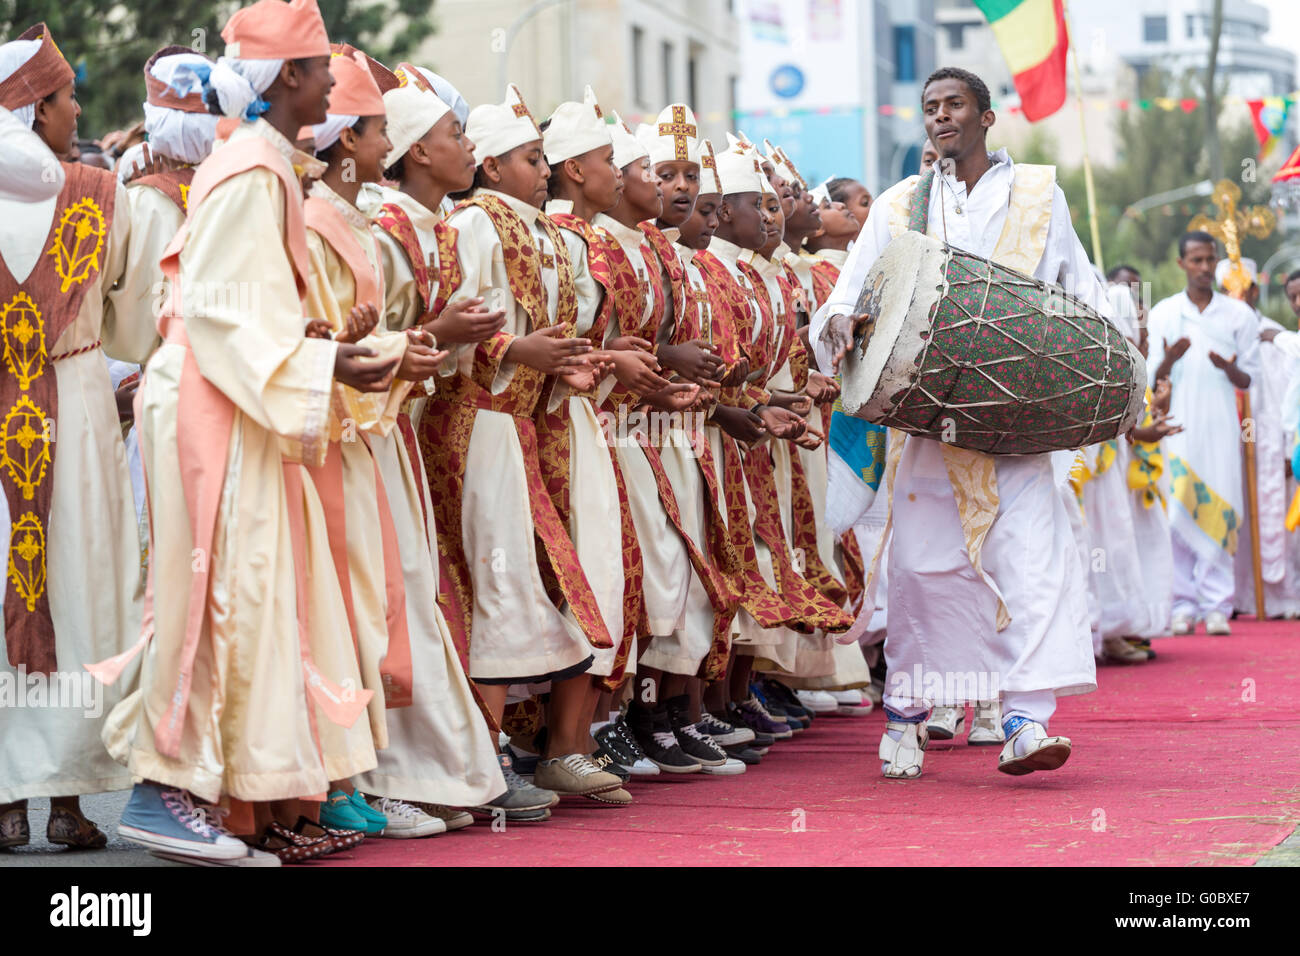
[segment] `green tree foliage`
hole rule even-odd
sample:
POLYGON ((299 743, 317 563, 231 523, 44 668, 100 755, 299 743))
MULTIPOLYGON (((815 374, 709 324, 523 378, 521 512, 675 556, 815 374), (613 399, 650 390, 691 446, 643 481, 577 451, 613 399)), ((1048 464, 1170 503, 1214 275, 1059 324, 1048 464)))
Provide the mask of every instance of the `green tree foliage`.
MULTIPOLYGON (((30 25, 45 21, 67 59, 78 70, 78 98, 83 109, 78 135, 96 139, 111 130, 126 127, 141 117, 144 92, 142 65, 155 50, 169 44, 188 46, 215 58, 224 50, 219 29, 242 3, 233 0, 132 0, 128 3, 109 0, 0 0, 0 40, 14 39, 30 25)), ((331 40, 350 42, 386 62, 408 55, 433 29, 433 0, 318 0, 331 40)))
MULTIPOLYGON (((1207 197, 1191 197, 1135 215, 1125 211, 1142 198, 1188 186, 1210 178, 1203 108, 1166 110, 1153 103, 1158 96, 1187 101, 1202 96, 1203 78, 1194 74, 1177 81, 1155 70, 1144 76, 1140 95, 1150 106, 1142 110, 1137 102, 1117 114, 1115 122, 1120 147, 1115 165, 1094 168, 1099 228, 1107 269, 1124 262, 1137 267, 1145 280, 1151 283, 1152 302, 1181 290, 1186 282, 1176 263, 1178 238, 1197 213, 1217 214, 1207 197)), ((1269 204, 1271 173, 1257 168, 1258 143, 1249 122, 1237 109, 1220 118, 1221 150, 1225 171, 1242 189, 1242 205, 1269 204)), ((1065 194, 1077 232, 1086 250, 1093 256, 1083 170, 1079 158, 1062 156, 1052 136, 1037 129, 1016 150, 1017 161, 1058 165, 1058 181, 1065 194)), ((1243 242, 1243 254, 1261 265, 1286 241, 1281 226, 1264 240, 1248 239, 1243 242)), ((1261 304, 1262 309, 1287 324, 1295 326, 1289 310, 1278 298, 1261 304)))

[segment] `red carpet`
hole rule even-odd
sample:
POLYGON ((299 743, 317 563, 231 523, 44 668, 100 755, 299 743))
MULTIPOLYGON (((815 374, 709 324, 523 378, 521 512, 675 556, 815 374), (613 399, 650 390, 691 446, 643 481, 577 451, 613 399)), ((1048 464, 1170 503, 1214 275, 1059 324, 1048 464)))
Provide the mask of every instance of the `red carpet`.
POLYGON ((624 810, 566 798, 549 822, 494 832, 486 823, 428 840, 374 840, 330 865, 694 865, 1208 865, 1249 864, 1289 835, 1300 821, 1300 624, 1235 621, 1231 638, 1197 636, 1157 640, 1158 659, 1143 665, 1102 667, 1096 694, 1063 699, 1050 729, 1074 740, 1070 762, 1059 771, 1016 778, 995 772, 997 749, 932 743, 920 781, 884 782, 875 753, 884 718, 821 718, 807 731, 772 749, 761 765, 738 777, 658 777, 629 785, 636 802, 624 810))

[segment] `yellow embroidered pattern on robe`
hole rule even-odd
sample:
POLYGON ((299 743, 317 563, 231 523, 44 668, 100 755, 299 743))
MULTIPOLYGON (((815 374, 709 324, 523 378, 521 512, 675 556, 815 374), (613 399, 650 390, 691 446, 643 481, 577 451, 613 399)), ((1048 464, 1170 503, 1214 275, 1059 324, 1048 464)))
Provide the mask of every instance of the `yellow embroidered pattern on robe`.
POLYGON ((92 198, 83 198, 63 211, 53 244, 47 254, 54 257, 56 270, 62 281, 60 292, 66 293, 73 284, 86 281, 93 271, 99 271, 98 255, 102 251, 106 230, 105 221, 99 205, 92 198), (93 244, 88 242, 93 238, 93 244))
POLYGON ((1117 459, 1117 440, 1113 439, 1096 446, 1095 456, 1087 454, 1087 450, 1079 452, 1069 474, 1069 482, 1083 511, 1083 489, 1086 484, 1108 471, 1117 459))
POLYGON ((1184 507, 1201 530, 1229 554, 1235 554, 1237 550, 1239 519, 1235 509, 1203 481, 1181 456, 1169 455, 1172 498, 1184 507))
MULTIPOLYGON (((22 394, 8 411, 0 427, 0 465, 8 474, 12 484, 20 490, 23 499, 30 501, 46 476, 51 459, 49 451, 49 415, 26 394, 22 394)), ((24 393, 44 373, 48 359, 42 316, 34 301, 25 292, 20 292, 0 310, 0 335, 3 339, 3 359, 6 369, 24 393)), ((45 536, 40 518, 31 510, 16 517, 11 529, 7 573, 28 611, 34 611, 46 585, 45 536)), ((66 283, 67 275, 61 269, 58 274, 66 283)), ((53 251, 58 248, 60 237, 56 235, 53 251)))
MULTIPOLYGON (((1164 463, 1159 442, 1149 442, 1135 441, 1131 447, 1133 458, 1129 466, 1127 477, 1127 485, 1130 490, 1141 492, 1141 498, 1144 508, 1151 508, 1158 500, 1165 507, 1165 493, 1159 480, 1164 470, 1164 463)), ((1149 387, 1146 391, 1147 407, 1139 426, 1144 428, 1151 426, 1154 420, 1151 404, 1153 396, 1149 387)))

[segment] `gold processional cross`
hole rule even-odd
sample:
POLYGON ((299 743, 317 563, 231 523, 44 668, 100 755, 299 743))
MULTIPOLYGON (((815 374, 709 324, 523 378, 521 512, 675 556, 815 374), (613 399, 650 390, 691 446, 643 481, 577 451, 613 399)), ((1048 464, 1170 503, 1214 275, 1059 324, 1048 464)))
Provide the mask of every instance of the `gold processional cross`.
POLYGON ((1267 237, 1276 226, 1276 216, 1267 206, 1253 206, 1242 209, 1236 208, 1241 196, 1240 186, 1226 178, 1217 183, 1211 196, 1211 203, 1220 210, 1216 219, 1200 213, 1188 225, 1188 231, 1205 231, 1221 242, 1232 267, 1222 284, 1233 298, 1243 299, 1253 280, 1241 265, 1241 241, 1248 236, 1259 239, 1267 237))

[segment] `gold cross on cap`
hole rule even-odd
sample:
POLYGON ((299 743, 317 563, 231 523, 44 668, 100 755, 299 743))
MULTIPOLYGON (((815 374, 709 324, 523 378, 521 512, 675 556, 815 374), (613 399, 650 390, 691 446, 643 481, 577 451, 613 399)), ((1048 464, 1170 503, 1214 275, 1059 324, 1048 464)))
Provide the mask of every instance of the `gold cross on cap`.
POLYGON ((672 135, 674 139, 674 159, 680 161, 688 161, 688 152, 687 137, 695 138, 698 134, 697 126, 686 123, 685 106, 672 106, 672 123, 658 123, 658 136, 672 135))

